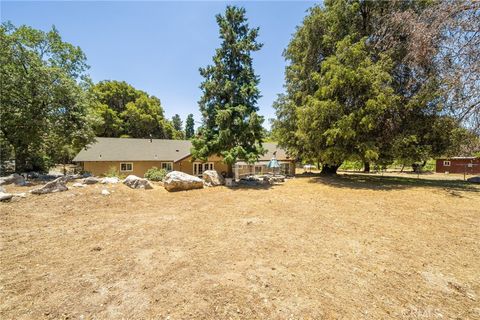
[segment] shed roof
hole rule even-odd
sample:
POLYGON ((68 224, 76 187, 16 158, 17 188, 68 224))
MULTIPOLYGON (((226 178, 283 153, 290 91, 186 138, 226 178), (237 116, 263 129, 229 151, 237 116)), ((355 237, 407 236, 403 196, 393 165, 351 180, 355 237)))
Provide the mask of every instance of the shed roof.
MULTIPOLYGON (((175 162, 189 156, 192 145, 190 141, 186 140, 148 139, 120 138, 102 138, 98 137, 95 142, 80 151, 73 161, 77 162, 94 161, 170 161, 175 162)), ((263 143, 263 147, 268 151, 264 155, 259 158, 259 161, 270 161, 275 151, 277 160, 291 160, 284 150, 278 147, 276 143, 263 143)))

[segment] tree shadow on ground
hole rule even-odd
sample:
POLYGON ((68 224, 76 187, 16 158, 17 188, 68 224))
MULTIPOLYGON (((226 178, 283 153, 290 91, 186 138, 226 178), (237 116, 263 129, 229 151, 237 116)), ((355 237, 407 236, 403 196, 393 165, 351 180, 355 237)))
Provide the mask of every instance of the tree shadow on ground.
POLYGON ((340 188, 356 189, 387 190, 385 191, 404 189, 416 187, 422 187, 442 189, 447 189, 453 191, 479 192, 480 188, 471 183, 460 180, 450 180, 430 179, 423 177, 421 179, 413 177, 374 176, 370 175, 342 174, 327 176, 304 177, 306 178, 310 178, 309 182, 314 183, 321 183, 340 188))
POLYGON ((276 183, 272 184, 237 184, 233 186, 230 187, 226 186, 231 190, 235 190, 233 191, 240 190, 267 190, 272 188, 275 187, 283 185, 283 183, 276 183))

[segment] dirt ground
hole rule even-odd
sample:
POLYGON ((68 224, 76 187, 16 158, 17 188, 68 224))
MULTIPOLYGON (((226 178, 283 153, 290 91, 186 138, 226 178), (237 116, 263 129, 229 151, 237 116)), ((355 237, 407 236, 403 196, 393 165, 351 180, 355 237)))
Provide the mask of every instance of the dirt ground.
MULTIPOLYGON (((132 190, 121 184, 108 186, 109 196, 100 195, 104 186, 93 185, 60 193, 39 196, 31 195, 19 201, 0 204, 1 241, 0 254, 0 319, 352 319, 480 319, 480 187, 439 179, 346 175, 332 178, 298 177, 278 185, 262 188, 231 188, 221 187, 170 194, 159 186, 152 190, 132 190)), ((7 187, 7 191, 27 191, 29 187, 7 187)))

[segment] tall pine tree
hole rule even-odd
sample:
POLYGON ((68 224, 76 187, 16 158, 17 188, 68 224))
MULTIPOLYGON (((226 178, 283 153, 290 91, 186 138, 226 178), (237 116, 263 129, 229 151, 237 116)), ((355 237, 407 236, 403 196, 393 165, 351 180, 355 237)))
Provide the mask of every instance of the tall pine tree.
POLYGON ((209 156, 215 154, 223 156, 225 161, 229 166, 229 173, 231 176, 231 166, 239 159, 249 162, 255 162, 264 151, 262 147, 263 131, 262 127, 263 117, 257 114, 258 109, 256 105, 260 95, 258 87, 259 78, 253 71, 251 52, 260 50, 262 46, 257 40, 259 28, 250 28, 247 22, 245 9, 233 6, 227 6, 225 14, 215 16, 220 30, 221 47, 217 49, 213 59, 213 65, 200 69, 201 75, 205 78, 200 87, 203 92, 199 105, 203 120, 198 137, 193 140, 192 158, 205 160, 209 156))
POLYGON ((186 139, 191 139, 194 135, 195 134, 194 129, 194 121, 193 114, 189 114, 187 117, 185 127, 185 135, 186 139))

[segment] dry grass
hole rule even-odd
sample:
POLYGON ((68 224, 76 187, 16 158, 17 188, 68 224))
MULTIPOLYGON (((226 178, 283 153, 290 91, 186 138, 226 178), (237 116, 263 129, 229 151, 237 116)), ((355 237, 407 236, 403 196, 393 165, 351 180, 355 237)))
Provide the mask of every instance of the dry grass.
MULTIPOLYGON (((31 196, 18 202, 0 204, 1 233, 0 300, 0 319, 104 318, 169 319, 197 318, 202 319, 266 319, 309 318, 326 319, 480 319, 480 189, 460 182, 424 180, 349 175, 335 178, 299 178, 265 189, 230 189, 223 187, 169 194, 160 187, 148 191, 132 190, 122 185, 110 186, 111 196, 101 196, 102 185, 42 196, 31 196)), ((25 189, 6 187, 8 191, 25 189)))

